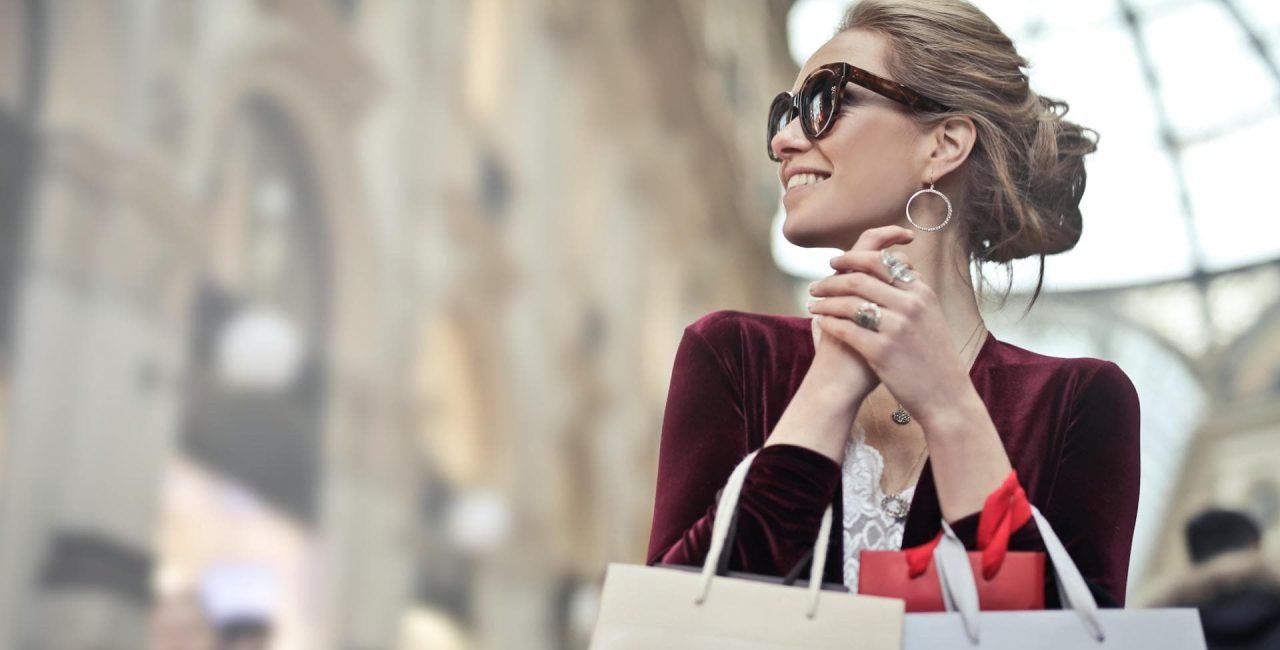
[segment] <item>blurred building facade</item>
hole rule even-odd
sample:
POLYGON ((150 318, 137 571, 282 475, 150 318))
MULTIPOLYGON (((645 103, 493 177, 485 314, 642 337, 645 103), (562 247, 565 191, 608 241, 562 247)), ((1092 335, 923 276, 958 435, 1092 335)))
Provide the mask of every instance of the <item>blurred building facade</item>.
POLYGON ((758 109, 793 76, 783 53, 785 2, 295 0, 54 2, 0 1, 0 118, 3 122, 3 435, 0 439, 0 648, 143 648, 149 613, 160 598, 194 588, 221 589, 215 614, 263 611, 278 625, 279 647, 389 648, 418 639, 480 647, 558 647, 574 643, 606 560, 641 557, 647 534, 658 429, 672 354, 684 325, 713 308, 788 311, 791 287, 768 260, 768 229, 777 185, 756 127, 758 109))
MULTIPOLYGON (((714 308, 795 313, 794 286, 770 261, 769 220, 777 205, 777 181, 759 127, 767 100, 793 80, 784 31, 790 0, 105 0, 101 2, 0 0, 0 592, 0 648, 144 648, 150 611, 169 594, 224 588, 225 612, 268 611, 284 648, 574 647, 590 621, 593 591, 608 561, 640 561, 647 540, 659 428, 673 353, 684 326, 714 308)), ((992 330, 1029 347, 1067 331, 1097 357, 1153 357, 1155 374, 1187 376, 1206 405, 1203 411, 1144 397, 1144 419, 1203 417, 1188 448, 1167 450, 1170 499, 1142 576, 1173 571, 1180 563, 1179 526, 1189 512, 1208 502, 1247 507, 1275 529, 1280 438, 1280 266, 1267 263, 1175 282, 1043 296, 1030 318, 992 330)))

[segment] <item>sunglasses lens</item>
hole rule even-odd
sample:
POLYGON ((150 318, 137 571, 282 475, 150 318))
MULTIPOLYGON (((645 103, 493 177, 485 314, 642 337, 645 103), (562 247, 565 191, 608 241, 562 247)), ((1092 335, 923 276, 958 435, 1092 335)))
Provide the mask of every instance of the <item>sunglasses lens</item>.
POLYGON ((773 104, 769 105, 769 139, 773 139, 778 133, 787 127, 787 123, 791 121, 792 116, 791 111, 791 94, 784 92, 773 98, 773 104))
POLYGON ((767 135, 766 143, 771 158, 775 158, 772 146, 772 139, 792 120, 792 99, 790 94, 784 92, 775 97, 769 109, 767 135))
POLYGON ((801 119, 807 133, 811 138, 825 130, 834 116, 837 94, 839 90, 836 86, 837 77, 834 72, 827 70, 818 70, 808 78, 801 89, 801 119))

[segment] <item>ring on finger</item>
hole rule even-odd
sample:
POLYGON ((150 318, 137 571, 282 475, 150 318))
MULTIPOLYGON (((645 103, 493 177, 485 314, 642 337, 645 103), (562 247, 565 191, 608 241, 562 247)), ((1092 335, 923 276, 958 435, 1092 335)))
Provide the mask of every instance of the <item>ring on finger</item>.
POLYGON ((902 281, 904 284, 913 282, 916 278, 915 274, 909 265, 898 258, 887 249, 881 249, 881 260, 890 275, 890 286, 894 285, 898 281, 902 281))
POLYGON ((873 331, 877 331, 880 324, 882 313, 880 307, 876 303, 870 302, 864 302, 857 307, 853 319, 854 323, 860 326, 873 331))
POLYGON ((890 284, 892 285, 894 281, 901 280, 904 284, 913 282, 916 278, 914 271, 907 265, 903 264, 903 265, 892 268, 890 272, 892 280, 890 284))
POLYGON ((901 260, 888 249, 880 249, 880 257, 882 264, 888 269, 905 264, 901 260))

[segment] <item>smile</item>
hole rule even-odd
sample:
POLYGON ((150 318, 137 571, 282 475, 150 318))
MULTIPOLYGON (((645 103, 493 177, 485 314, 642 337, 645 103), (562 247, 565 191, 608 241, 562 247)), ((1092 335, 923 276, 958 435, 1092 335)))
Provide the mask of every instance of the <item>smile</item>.
POLYGON ((787 183, 786 189, 790 190, 797 187, 816 184, 826 180, 829 176, 813 173, 800 173, 792 176, 787 183))

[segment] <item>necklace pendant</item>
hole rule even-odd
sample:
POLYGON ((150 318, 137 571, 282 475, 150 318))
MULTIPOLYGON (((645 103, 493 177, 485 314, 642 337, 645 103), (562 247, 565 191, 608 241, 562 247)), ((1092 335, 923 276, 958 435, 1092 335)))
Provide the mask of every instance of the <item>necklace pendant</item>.
POLYGON ((882 499, 880 503, 882 510, 898 521, 906 518, 909 508, 907 501, 900 496, 901 495, 885 495, 882 499))
POLYGON ((905 425, 911 421, 911 415, 899 404, 897 410, 891 415, 894 422, 900 425, 905 425))

